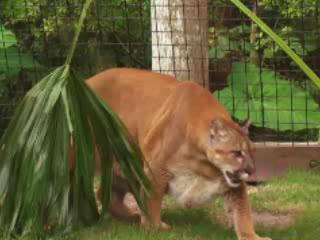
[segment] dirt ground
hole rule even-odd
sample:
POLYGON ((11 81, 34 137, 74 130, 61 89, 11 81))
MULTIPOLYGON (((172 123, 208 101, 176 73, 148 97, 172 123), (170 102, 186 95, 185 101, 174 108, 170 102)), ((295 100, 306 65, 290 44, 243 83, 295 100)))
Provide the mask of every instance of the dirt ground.
MULTIPOLYGON (((274 213, 266 211, 257 212, 253 212, 253 217, 254 223, 256 226, 260 226, 264 228, 273 228, 280 229, 285 228, 295 223, 296 215, 297 217, 297 213, 294 209, 292 212, 284 213, 274 213)), ((230 228, 232 225, 231 218, 226 215, 224 211, 218 211, 216 214, 216 220, 221 223, 220 224, 229 226, 230 228)))

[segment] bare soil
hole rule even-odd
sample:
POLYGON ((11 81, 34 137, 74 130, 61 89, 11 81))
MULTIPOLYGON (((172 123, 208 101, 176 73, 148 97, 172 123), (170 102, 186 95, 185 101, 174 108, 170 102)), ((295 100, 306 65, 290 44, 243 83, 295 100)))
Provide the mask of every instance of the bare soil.
POLYGON ((255 224, 261 226, 265 228, 279 228, 277 229, 285 228, 295 223, 296 214, 294 213, 279 213, 277 214, 265 211, 266 212, 254 212, 253 215, 254 220, 255 224))
MULTIPOLYGON (((292 212, 282 213, 275 213, 267 211, 253 212, 253 219, 254 223, 256 226, 260 226, 264 228, 271 228, 282 229, 294 224, 297 216, 297 212, 298 211, 294 210, 292 212)), ((230 227, 232 226, 231 216, 227 216, 223 210, 217 212, 215 219, 221 224, 230 227)))

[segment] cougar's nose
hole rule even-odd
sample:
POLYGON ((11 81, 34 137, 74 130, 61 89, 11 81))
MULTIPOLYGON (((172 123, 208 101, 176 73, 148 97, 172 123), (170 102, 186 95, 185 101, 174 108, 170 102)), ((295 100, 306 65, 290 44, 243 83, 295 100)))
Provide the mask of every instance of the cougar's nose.
POLYGON ((256 170, 253 164, 247 164, 245 168, 244 167, 245 172, 249 174, 250 175, 254 173, 255 173, 256 170))

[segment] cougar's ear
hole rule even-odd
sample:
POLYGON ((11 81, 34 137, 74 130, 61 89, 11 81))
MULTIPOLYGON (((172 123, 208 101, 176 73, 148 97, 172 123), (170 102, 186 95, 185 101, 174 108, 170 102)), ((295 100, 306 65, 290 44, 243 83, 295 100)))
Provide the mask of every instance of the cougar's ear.
POLYGON ((226 135, 225 126, 225 125, 222 119, 220 119, 216 118, 218 119, 213 119, 210 124, 210 130, 209 135, 210 133, 210 139, 211 141, 217 138, 218 137, 224 137, 226 135))
POLYGON ((251 124, 251 121, 248 119, 247 119, 241 124, 240 128, 243 133, 247 135, 249 134, 249 128, 251 124))

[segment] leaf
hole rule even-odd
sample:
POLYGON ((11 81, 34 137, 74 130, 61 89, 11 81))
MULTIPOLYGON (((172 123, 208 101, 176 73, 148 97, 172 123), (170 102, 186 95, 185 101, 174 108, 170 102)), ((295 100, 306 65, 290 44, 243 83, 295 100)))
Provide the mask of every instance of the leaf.
POLYGON ((232 38, 239 39, 239 37, 242 33, 242 35, 247 35, 247 37, 250 33, 251 29, 248 25, 244 24, 241 24, 241 25, 234 27, 229 30, 230 36, 232 38))
POLYGON ((41 66, 34 58, 30 53, 21 52, 17 46, 17 41, 14 33, 9 30, 5 29, 3 25, 0 24, 0 74, 4 74, 6 78, 15 75, 22 69, 28 69, 41 66))
MULTIPOLYGON (((128 132, 115 114, 88 88, 86 84, 69 75, 68 67, 64 66, 57 69, 46 77, 30 90, 17 109, 0 143, 1 152, 0 157, 0 197, 2 205, 0 215, 1 228, 9 233, 29 230, 35 232, 43 222, 50 225, 68 226, 71 218, 73 226, 94 223, 98 218, 98 214, 93 187, 96 155, 95 150, 96 146, 103 162, 102 179, 110 184, 103 184, 105 194, 110 192, 112 162, 114 158, 118 161, 141 208, 146 209, 140 197, 140 187, 148 187, 148 181, 142 169, 141 154, 133 142, 128 140, 128 132), (76 160, 72 178, 70 180, 69 161, 70 150, 69 145, 70 135, 73 140, 76 160), (29 222, 33 227, 29 229, 29 222), (71 193, 72 198, 68 198, 71 193)), ((104 202, 103 208, 108 209, 109 200, 104 202)))
POLYGON ((12 46, 11 47, 3 49, 4 48, 0 48, 0 73, 4 73, 8 76, 11 76, 16 74, 22 69, 26 69, 35 67, 39 65, 31 55, 24 53, 19 52, 17 48, 18 47, 12 46))
POLYGON ((239 42, 239 41, 242 37, 239 35, 243 33, 243 32, 245 28, 241 26, 233 28, 232 29, 228 31, 225 29, 215 30, 217 29, 211 28, 211 30, 215 36, 214 38, 209 40, 209 58, 215 58, 220 59, 224 58, 226 54, 233 51, 237 51, 240 49, 245 48, 242 50, 248 52, 251 46, 250 45, 247 41, 243 42, 243 41, 239 42))
POLYGON ((14 33, 9 30, 7 30, 0 22, 0 49, 3 48, 7 48, 13 46, 15 46, 17 43, 17 41, 14 33))
POLYGON ((272 58, 271 59, 275 57, 275 50, 274 50, 271 48, 266 48, 263 50, 263 54, 264 58, 268 58, 268 59, 272 58))
POLYGON ((303 48, 302 44, 301 44, 299 39, 295 37, 291 37, 290 40, 289 40, 291 49, 294 50, 295 53, 301 56, 305 55, 305 50, 303 48))
POLYGON ((238 119, 244 119, 249 117, 255 126, 265 127, 280 130, 293 130, 295 131, 307 128, 316 128, 320 120, 320 113, 318 104, 313 99, 308 92, 296 86, 280 76, 273 71, 266 69, 260 69, 253 64, 238 63, 233 63, 231 72, 228 78, 229 86, 220 91, 214 93, 228 110, 238 119))
POLYGON ((317 50, 319 48, 318 39, 318 33, 315 31, 307 31, 303 33, 304 39, 304 48, 307 50, 305 51, 311 52, 317 50))
POLYGON ((209 50, 209 58, 212 58, 221 59, 225 57, 226 51, 224 50, 220 47, 211 47, 209 50))
POLYGON ((132 141, 127 130, 116 114, 82 81, 75 78, 74 74, 70 74, 70 66, 76 44, 88 9, 92 0, 86 0, 83 7, 76 33, 67 57, 65 65, 57 68, 35 85, 26 95, 19 104, 9 125, 0 141, 0 236, 8 239, 17 235, 32 234, 32 239, 44 239, 44 230, 68 229, 94 223, 99 218, 94 191, 95 159, 99 156, 102 163, 101 175, 103 203, 103 211, 109 209, 112 178, 112 167, 114 159, 118 162, 141 209, 146 212, 144 198, 140 197, 141 193, 147 194, 149 187, 149 182, 144 173, 142 165, 143 161, 142 154, 136 143, 132 141), (69 160, 74 155, 74 162, 69 160))
POLYGON ((247 7, 239 0, 231 0, 231 2, 235 5, 244 13, 254 22, 259 26, 262 31, 263 31, 276 42, 276 44, 280 46, 288 55, 300 68, 315 84, 319 89, 320 87, 320 79, 298 55, 287 45, 285 41, 281 38, 266 24, 259 18, 258 18, 254 12, 253 12, 247 7))

